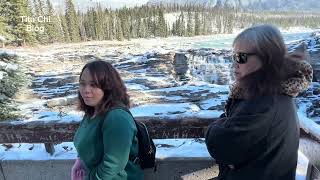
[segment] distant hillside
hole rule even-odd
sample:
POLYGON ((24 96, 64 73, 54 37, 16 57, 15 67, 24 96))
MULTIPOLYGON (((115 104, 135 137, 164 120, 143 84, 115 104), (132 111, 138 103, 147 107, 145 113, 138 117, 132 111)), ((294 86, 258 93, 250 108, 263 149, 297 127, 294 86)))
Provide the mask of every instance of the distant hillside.
POLYGON ((287 11, 291 10, 316 11, 320 12, 320 4, 319 0, 149 0, 147 4, 151 5, 158 4, 177 4, 181 5, 185 4, 192 5, 202 5, 211 7, 218 6, 226 6, 226 5, 239 8, 241 9, 258 10, 272 10, 287 11))
POLYGON ((208 7, 221 6, 227 5, 235 7, 239 7, 243 6, 241 0, 149 0, 147 4, 150 5, 157 5, 162 3, 163 4, 173 4, 186 5, 184 4, 191 5, 203 5, 208 7))

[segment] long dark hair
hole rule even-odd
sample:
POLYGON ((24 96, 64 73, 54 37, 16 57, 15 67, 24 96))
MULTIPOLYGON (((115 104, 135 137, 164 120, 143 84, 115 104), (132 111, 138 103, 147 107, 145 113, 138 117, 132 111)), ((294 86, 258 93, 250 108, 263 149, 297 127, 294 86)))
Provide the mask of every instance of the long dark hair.
MULTIPOLYGON (((84 70, 87 69, 90 73, 92 77, 98 88, 103 89, 104 95, 99 105, 98 104, 97 114, 102 114, 111 108, 119 104, 120 104, 129 108, 130 106, 130 102, 125 85, 116 69, 109 63, 101 60, 97 60, 86 64, 83 68, 80 74, 80 80, 84 70)), ((79 101, 78 108, 80 111, 84 111, 86 115, 91 116, 95 113, 94 107, 88 106, 84 103, 85 102, 78 91, 78 99, 79 101)))
POLYGON ((247 29, 240 33, 234 40, 233 44, 240 42, 249 46, 254 53, 256 53, 260 60, 261 60, 262 66, 260 69, 245 76, 239 80, 237 85, 242 89, 246 98, 254 98, 260 96, 268 95, 277 94, 281 93, 281 82, 290 76, 292 69, 290 56, 287 55, 287 50, 282 36, 279 30, 275 27, 271 25, 258 25, 247 29))

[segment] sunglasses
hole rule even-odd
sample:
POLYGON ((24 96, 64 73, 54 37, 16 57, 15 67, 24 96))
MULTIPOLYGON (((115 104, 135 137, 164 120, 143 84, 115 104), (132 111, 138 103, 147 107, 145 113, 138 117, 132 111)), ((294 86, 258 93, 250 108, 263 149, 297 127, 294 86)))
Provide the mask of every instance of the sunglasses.
POLYGON ((237 62, 239 64, 245 64, 247 62, 248 58, 248 56, 252 56, 257 54, 255 53, 247 53, 237 52, 239 53, 234 53, 232 57, 233 57, 233 61, 237 62))

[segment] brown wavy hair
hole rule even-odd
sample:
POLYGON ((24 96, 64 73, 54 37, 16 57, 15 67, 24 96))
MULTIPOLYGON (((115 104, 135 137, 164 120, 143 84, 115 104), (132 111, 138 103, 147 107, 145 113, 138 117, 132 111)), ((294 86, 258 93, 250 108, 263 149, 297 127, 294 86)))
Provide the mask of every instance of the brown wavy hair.
MULTIPOLYGON (((84 70, 87 69, 90 73, 92 77, 98 88, 102 89, 104 95, 100 103, 97 107, 98 107, 97 111, 97 115, 100 115, 104 113, 114 106, 121 105, 130 108, 130 100, 125 85, 116 69, 109 63, 105 61, 97 60, 86 64, 81 71, 79 80, 80 80, 84 70)), ((78 109, 85 112, 85 115, 92 116, 94 115, 95 111, 94 107, 89 106, 85 104, 83 99, 78 90, 78 109)))
POLYGON ((236 85, 240 87, 243 91, 245 98, 254 98, 260 96, 277 94, 281 94, 281 82, 293 75, 292 72, 294 72, 296 67, 293 67, 294 55, 288 55, 288 52, 282 36, 279 30, 275 27, 271 25, 257 25, 244 30, 234 40, 233 44, 240 42, 246 44, 250 47, 252 52, 256 53, 260 60, 261 60, 262 66, 260 69, 247 75, 240 79, 236 85))

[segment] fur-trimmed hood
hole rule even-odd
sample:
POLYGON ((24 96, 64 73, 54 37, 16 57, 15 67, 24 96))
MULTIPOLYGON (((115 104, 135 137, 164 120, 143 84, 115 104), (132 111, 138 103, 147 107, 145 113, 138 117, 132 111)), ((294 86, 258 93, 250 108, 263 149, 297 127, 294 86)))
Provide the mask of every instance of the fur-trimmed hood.
MULTIPOLYGON (((281 83, 281 93, 284 94, 288 95, 292 97, 295 97, 300 93, 306 90, 309 86, 312 81, 313 77, 313 70, 311 65, 306 61, 300 61, 302 60, 298 61, 292 61, 292 65, 296 68, 293 69, 295 69, 291 76, 287 79, 281 83)), ((236 99, 242 99, 244 98, 244 94, 242 89, 235 84, 232 84, 230 88, 230 93, 229 98, 236 99)))

